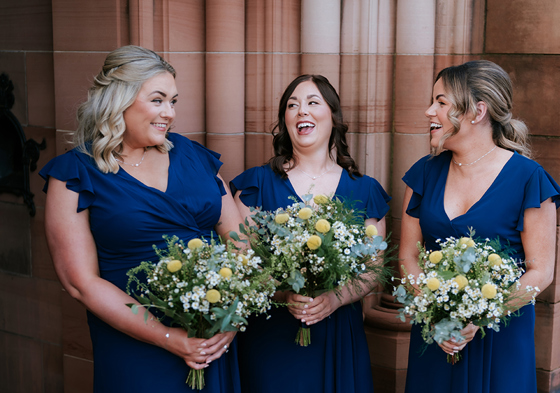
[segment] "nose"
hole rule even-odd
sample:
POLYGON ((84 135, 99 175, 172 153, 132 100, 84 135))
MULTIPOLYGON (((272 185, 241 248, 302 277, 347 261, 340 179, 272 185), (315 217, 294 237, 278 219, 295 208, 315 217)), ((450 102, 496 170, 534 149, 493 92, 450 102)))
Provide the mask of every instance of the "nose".
POLYGON ((429 118, 432 117, 436 116, 435 109, 436 102, 435 104, 434 102, 433 104, 429 106, 427 110, 425 112, 425 116, 429 118))
POLYGON ((175 114, 175 110, 173 104, 169 103, 171 102, 166 102, 162 107, 160 115, 163 118, 174 118, 175 114))
POLYGON ((304 116, 308 114, 308 109, 306 104, 303 104, 299 106, 298 111, 298 115, 300 116, 304 116))

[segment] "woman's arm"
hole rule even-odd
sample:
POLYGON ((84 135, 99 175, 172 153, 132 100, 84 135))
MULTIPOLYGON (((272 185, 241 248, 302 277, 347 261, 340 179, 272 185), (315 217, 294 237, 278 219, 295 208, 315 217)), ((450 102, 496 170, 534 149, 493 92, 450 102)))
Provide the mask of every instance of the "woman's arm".
POLYGON ((135 314, 124 304, 137 302, 113 284, 100 277, 95 243, 90 229, 88 211, 77 212, 79 194, 66 188, 66 183, 50 177, 46 203, 45 222, 47 241, 56 272, 63 286, 71 296, 81 303, 94 314, 115 328, 139 340, 164 348, 178 356, 182 357, 191 368, 200 369, 205 367, 209 357, 214 354, 204 339, 189 339, 184 329, 166 327, 151 315, 148 320, 145 324, 143 313, 135 314))
MULTIPOLYGON (((349 288, 349 286, 344 286, 338 294, 333 291, 326 292, 314 298, 303 296, 290 291, 284 292, 285 299, 286 303, 290 303, 288 309, 295 318, 300 320, 308 325, 312 325, 324 319, 330 315, 340 307, 358 301, 370 292, 376 284, 374 276, 371 280, 367 280, 359 282, 359 290, 349 288)), ((384 218, 380 220, 374 219, 367 219, 365 222, 366 228, 369 224, 377 226, 379 236, 385 237, 386 231, 386 224, 384 218)))
POLYGON ((419 252, 417 246, 418 242, 423 243, 423 238, 418 218, 410 216, 406 211, 413 193, 412 189, 410 187, 406 187, 403 204, 402 211, 401 232, 399 248, 399 257, 401 272, 401 277, 410 274, 414 275, 416 277, 422 272, 418 264, 418 258, 419 252))
POLYGON ((526 293, 526 286, 538 287, 542 291, 548 287, 553 280, 556 248, 556 207, 550 198, 542 203, 540 208, 530 208, 525 210, 524 215, 524 227, 521 233, 521 237, 526 259, 526 272, 520 279, 521 286, 517 294, 521 297, 512 303, 515 308, 519 308, 526 304, 531 298, 532 293, 526 293))

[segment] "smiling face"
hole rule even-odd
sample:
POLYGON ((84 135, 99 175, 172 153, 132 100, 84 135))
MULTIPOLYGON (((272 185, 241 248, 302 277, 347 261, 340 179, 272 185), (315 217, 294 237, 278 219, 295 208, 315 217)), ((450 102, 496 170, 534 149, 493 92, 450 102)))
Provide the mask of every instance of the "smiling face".
POLYGON ((438 147, 442 137, 446 134, 453 132, 454 128, 453 125, 447 116, 448 112, 453 105, 446 94, 442 81, 440 78, 434 85, 433 89, 432 104, 426 111, 425 114, 430 120, 430 145, 435 148, 438 147))
POLYGON ((331 135, 333 126, 332 115, 331 109, 317 87, 312 81, 308 80, 301 83, 296 87, 288 100, 285 115, 285 123, 293 146, 295 151, 311 147, 318 149, 324 148, 327 153, 328 151, 329 139, 331 135))
POLYGON ((175 117, 175 110, 174 106, 177 101, 177 90, 174 77, 169 72, 164 72, 149 79, 143 84, 133 104, 123 112, 126 128, 123 138, 123 145, 136 148, 160 145, 165 141, 165 136, 175 117))

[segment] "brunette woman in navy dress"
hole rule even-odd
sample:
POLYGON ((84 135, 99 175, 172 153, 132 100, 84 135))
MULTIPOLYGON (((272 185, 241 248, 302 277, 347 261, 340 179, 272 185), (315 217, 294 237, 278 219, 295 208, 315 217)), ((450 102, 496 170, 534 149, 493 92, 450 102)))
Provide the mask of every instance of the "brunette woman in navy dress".
POLYGON ((134 46, 125 46, 110 53, 78 113, 78 129, 75 135, 76 148, 50 161, 41 172, 48 185, 45 215, 47 240, 58 276, 67 292, 87 308, 94 355, 94 392, 105 393, 193 392, 185 382, 190 368, 205 369, 206 386, 201 392, 224 393, 240 393, 234 333, 218 334, 208 340, 192 338, 181 328, 171 328, 150 317, 145 324, 143 313, 133 314, 125 304, 136 301, 126 293, 127 271, 145 261, 158 261, 152 246, 165 247, 164 235, 176 235, 184 241, 197 237, 225 236, 240 224, 240 216, 232 198, 218 173, 220 166, 219 155, 180 135, 167 132, 173 123, 178 95, 173 67, 153 51, 134 46))
MULTIPOLYGON (((289 307, 272 310, 270 320, 265 317, 252 318, 246 332, 239 335, 239 365, 243 393, 359 393, 371 393, 373 389, 369 352, 363 327, 363 318, 359 299, 371 290, 372 283, 360 294, 344 292, 340 299, 331 291, 312 298, 302 296, 290 291, 276 294, 278 301, 293 304, 289 307), (306 347, 298 346, 294 341, 301 321, 311 327, 312 343, 306 347)), ((319 75, 302 75, 294 80, 287 88, 280 101, 277 124, 273 142, 275 154, 268 164, 247 170, 231 182, 232 192, 243 216, 250 217, 249 207, 259 207, 265 210, 274 210, 295 203, 290 197, 295 197, 301 202, 301 195, 310 194, 334 195, 343 199, 354 201, 357 209, 365 212, 365 223, 375 225, 382 237, 385 233, 385 215, 389 208, 387 203, 390 199, 376 179, 361 174, 348 152, 346 137, 347 126, 343 122, 339 97, 327 79, 319 75)))
POLYGON ((520 316, 511 317, 507 326, 501 325, 499 333, 487 328, 483 339, 478 328, 471 324, 462 331, 463 341, 428 345, 425 351, 419 325, 413 326, 411 337, 406 392, 500 393, 521 392, 536 392, 534 332, 535 311, 533 304, 525 305, 529 299, 524 287, 531 286, 544 290, 551 282, 554 269, 556 222, 556 209, 560 203, 560 187, 540 165, 529 158, 531 153, 527 143, 528 130, 521 121, 512 119, 512 86, 508 73, 492 62, 479 60, 447 68, 438 74, 433 90, 433 102, 426 112, 430 125, 432 155, 422 158, 407 172, 403 179, 407 185, 404 201, 400 253, 400 257, 407 272, 417 276, 420 272, 417 262, 418 254, 416 243, 423 242, 428 250, 438 250, 437 239, 467 236, 471 227, 476 231, 476 237, 494 239, 509 243, 517 260, 523 264, 526 271, 520 280, 522 298, 512 305, 520 309, 520 316), (447 363, 446 356, 461 351, 462 359, 454 365, 447 363))

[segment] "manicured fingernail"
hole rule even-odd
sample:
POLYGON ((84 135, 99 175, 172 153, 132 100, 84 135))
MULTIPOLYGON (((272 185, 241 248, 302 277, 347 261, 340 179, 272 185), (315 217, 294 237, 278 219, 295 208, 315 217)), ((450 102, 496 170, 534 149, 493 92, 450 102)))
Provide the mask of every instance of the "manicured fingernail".
POLYGON ((457 351, 459 348, 457 347, 453 347, 453 350, 457 351))
POLYGON ((304 308, 308 308, 308 305, 305 305, 304 308))
POLYGON ((303 312, 302 310, 302 314, 306 314, 306 313, 305 309, 303 312))
POLYGON ((309 302, 313 302, 313 298, 309 298, 309 302))
POLYGON ((202 343, 201 345, 202 347, 206 347, 207 346, 206 343, 202 343))
POLYGON ((305 319, 300 320, 303 322, 306 322, 305 319))
POLYGON ((199 352, 203 355, 205 355, 207 354, 203 351, 199 352))
POLYGON ((211 360, 207 360, 206 364, 207 362, 207 365, 211 363, 213 361, 211 360))

